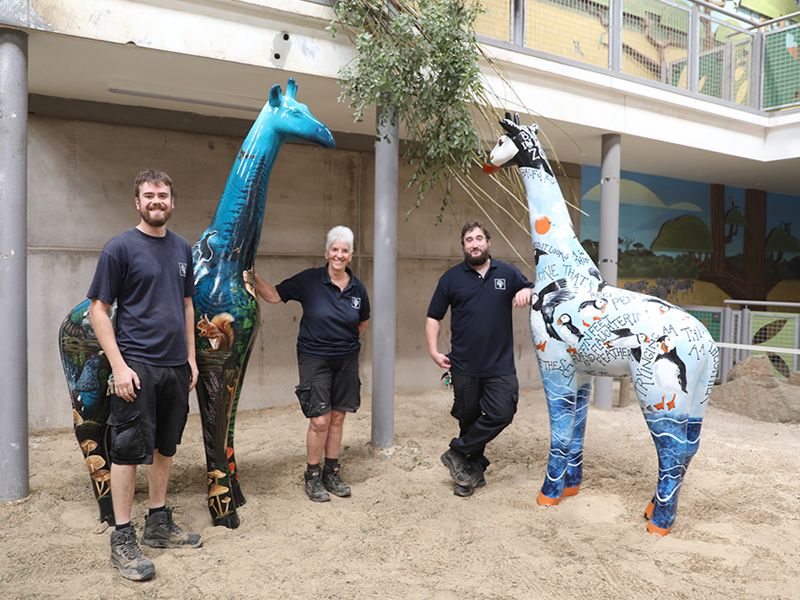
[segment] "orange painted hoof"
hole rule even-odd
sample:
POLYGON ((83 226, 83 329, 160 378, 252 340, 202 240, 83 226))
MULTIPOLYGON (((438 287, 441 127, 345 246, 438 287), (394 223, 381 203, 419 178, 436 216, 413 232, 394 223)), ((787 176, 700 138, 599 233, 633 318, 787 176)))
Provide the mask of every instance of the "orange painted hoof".
POLYGON ((537 504, 544 506, 555 506, 559 504, 562 498, 553 498, 546 496, 540 491, 537 498, 537 504))
POLYGON ((663 537, 669 534, 672 528, 660 528, 652 524, 652 522, 648 522, 647 529, 648 533, 658 535, 663 537))
POLYGON ((580 486, 575 486, 573 487, 568 487, 564 489, 563 493, 563 497, 574 496, 578 494, 579 492, 580 486))
POLYGON ((644 513, 644 518, 648 520, 652 517, 652 515, 654 508, 654 503, 651 501, 647 506, 644 513))

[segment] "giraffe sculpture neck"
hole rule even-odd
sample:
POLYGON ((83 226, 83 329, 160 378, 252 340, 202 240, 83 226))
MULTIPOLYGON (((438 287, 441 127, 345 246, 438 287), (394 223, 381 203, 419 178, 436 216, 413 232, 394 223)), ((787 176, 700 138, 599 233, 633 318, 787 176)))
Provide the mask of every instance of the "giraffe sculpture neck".
POLYGON ((265 210, 267 190, 271 170, 283 140, 270 126, 267 106, 243 144, 233 166, 213 219, 201 238, 206 240, 215 255, 215 262, 230 262, 239 271, 252 268, 259 243, 265 210))
POLYGON ((555 178, 543 169, 534 167, 520 167, 520 172, 525 187, 529 210, 531 231, 536 263, 536 289, 540 290, 558 279, 566 279, 571 288, 588 289, 597 289, 601 280, 599 272, 575 235, 570 216, 555 178))

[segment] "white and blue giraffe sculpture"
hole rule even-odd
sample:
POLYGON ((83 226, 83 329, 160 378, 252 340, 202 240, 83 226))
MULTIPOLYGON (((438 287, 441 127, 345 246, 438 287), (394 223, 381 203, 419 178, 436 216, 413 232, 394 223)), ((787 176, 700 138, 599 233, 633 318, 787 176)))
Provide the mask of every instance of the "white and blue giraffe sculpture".
POLYGON ((519 116, 499 121, 505 132, 491 152, 486 172, 512 165, 519 167, 528 202, 536 275, 530 322, 548 408, 550 424, 550 446, 546 475, 536 502, 547 507, 557 505, 563 497, 577 495, 582 481, 584 433, 593 376, 630 376, 658 455, 658 478, 656 490, 645 511, 648 532, 667 536, 675 521, 678 497, 691 459, 698 450, 703 417, 717 372, 719 351, 707 329, 690 314, 666 301, 607 284, 575 235, 564 198, 538 138, 537 125, 519 126, 519 116))

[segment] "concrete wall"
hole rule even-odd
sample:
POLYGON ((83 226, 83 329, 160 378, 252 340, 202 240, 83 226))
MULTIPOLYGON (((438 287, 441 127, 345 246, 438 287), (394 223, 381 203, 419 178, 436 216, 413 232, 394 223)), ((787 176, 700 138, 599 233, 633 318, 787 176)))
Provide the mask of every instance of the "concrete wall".
MULTIPOLYGON (((57 331, 67 311, 85 297, 100 249, 109 238, 139 222, 133 205, 132 178, 140 168, 162 168, 174 178, 177 192, 176 209, 169 227, 193 242, 211 218, 241 140, 236 138, 188 133, 31 115, 29 131, 29 422, 33 429, 71 425, 71 412, 58 351, 57 331)), ((304 268, 323 265, 324 235, 333 224, 348 224, 356 232, 355 273, 372 288, 373 161, 371 152, 331 150, 289 143, 283 147, 272 173, 257 268, 267 279, 276 282, 304 268)), ((436 224, 441 202, 432 196, 404 219, 416 200, 413 190, 402 189, 400 203, 398 281, 397 388, 418 391, 439 385, 440 372, 427 355, 424 333, 425 311, 437 280, 443 271, 460 260, 459 232, 463 221, 483 217, 477 206, 459 198, 443 211, 441 224, 436 224)), ((301 310, 299 304, 262 305, 262 330, 248 372, 240 406, 242 410, 293 403, 296 380, 295 343, 301 310)), ((521 385, 532 386, 539 378, 529 339, 526 310, 515 310, 515 352, 521 385)), ((530 257, 530 242, 525 232, 493 210, 499 224, 522 254, 530 257)), ((519 265, 530 279, 533 275, 495 231, 492 255, 519 265)), ((371 389, 371 334, 367 329, 361 363, 364 390, 371 389)), ((449 316, 444 320, 442 350, 449 339, 449 316)), ((402 181, 406 180, 410 168, 402 166, 402 181)), ((522 210, 517 211, 524 223, 527 218, 522 210)))

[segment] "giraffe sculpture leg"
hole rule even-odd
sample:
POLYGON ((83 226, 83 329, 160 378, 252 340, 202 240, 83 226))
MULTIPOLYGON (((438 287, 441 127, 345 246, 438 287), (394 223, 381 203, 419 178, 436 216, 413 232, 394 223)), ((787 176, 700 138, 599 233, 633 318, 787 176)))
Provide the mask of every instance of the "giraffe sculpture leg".
MULTIPOLYGON (((110 403, 108 399, 108 380, 111 370, 107 359, 95 337, 88 316, 89 300, 85 300, 70 311, 59 329, 59 344, 62 362, 67 381, 71 401, 74 431, 91 479, 92 489, 97 502, 101 521, 111 526, 115 525, 110 484, 109 432, 106 423, 110 410, 110 403)), ((116 309, 113 305, 110 316, 114 319, 116 309)))
POLYGON ((565 377, 562 373, 542 371, 542 378, 546 395, 550 422, 550 447, 545 479, 537 498, 539 504, 545 506, 553 506, 559 503, 562 497, 578 494, 582 476, 583 438, 588 398, 591 391, 591 383, 585 378, 565 377))
POLYGON ((710 354, 698 363, 691 364, 687 375, 693 392, 687 408, 679 412, 661 402, 657 392, 637 389, 641 406, 658 455, 658 480, 655 493, 645 510, 645 517, 648 521, 648 532, 664 536, 670 532, 676 517, 679 495, 691 461, 699 448, 703 417, 717 367, 717 354, 710 354))
POLYGON ((573 496, 578 494, 583 474, 583 452, 586 421, 591 393, 591 383, 589 379, 583 384, 578 386, 576 396, 575 417, 572 440, 570 446, 563 496, 573 496))
POLYGON ((236 416, 243 382, 252 352, 252 347, 245 356, 230 414, 226 448, 226 466, 228 471, 233 499, 236 509, 246 504, 246 499, 241 489, 239 479, 238 464, 236 460, 235 453, 234 439, 236 416))

